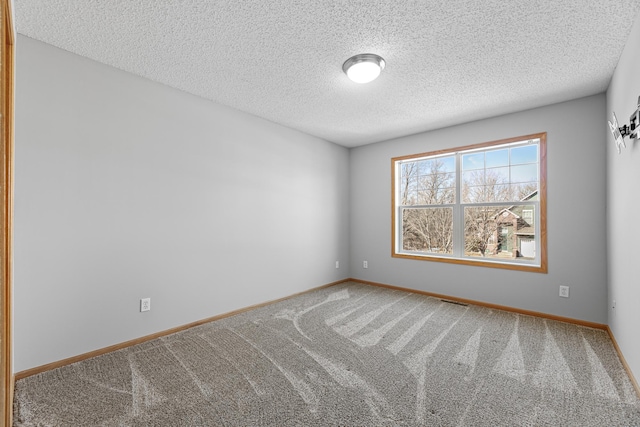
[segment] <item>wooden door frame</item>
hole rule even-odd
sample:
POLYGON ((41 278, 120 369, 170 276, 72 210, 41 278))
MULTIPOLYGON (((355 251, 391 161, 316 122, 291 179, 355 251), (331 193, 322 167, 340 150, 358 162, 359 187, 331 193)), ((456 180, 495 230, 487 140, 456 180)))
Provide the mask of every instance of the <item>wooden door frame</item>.
POLYGON ((0 315, 2 322, 0 329, 0 380, 2 384, 1 395, 0 424, 7 426, 12 426, 14 380, 12 362, 12 267, 13 191, 14 143, 13 139, 14 117, 14 67, 15 37, 11 4, 11 0, 0 0, 2 25, 0 29, 2 39, 0 49, 0 113, 3 119, 0 134, 0 155, 2 159, 0 167, 0 185, 1 191, 0 213, 2 232, 0 239, 0 315))

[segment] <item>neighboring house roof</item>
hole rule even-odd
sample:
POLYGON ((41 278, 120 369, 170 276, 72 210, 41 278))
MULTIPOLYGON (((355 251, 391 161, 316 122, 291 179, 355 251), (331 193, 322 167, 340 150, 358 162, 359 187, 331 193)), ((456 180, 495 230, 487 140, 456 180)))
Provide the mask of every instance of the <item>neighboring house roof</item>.
POLYGON ((517 230, 515 234, 518 235, 527 235, 534 236, 535 234, 535 228, 530 226, 526 227, 523 227, 517 230))
MULTIPOLYGON (((521 217, 514 213, 510 210, 516 205, 513 205, 508 208, 506 208, 498 212, 494 217, 494 219, 496 218, 504 212, 507 211, 517 218, 518 219, 521 217)), ((535 196, 538 192, 538 190, 534 190, 534 191, 530 193, 526 196, 519 200, 521 201, 525 201, 529 200, 535 196)))
POLYGON ((494 219, 500 216, 505 212, 510 214, 517 219, 518 219, 521 217, 519 216, 510 210, 510 208, 505 208, 497 213, 494 217, 494 219))

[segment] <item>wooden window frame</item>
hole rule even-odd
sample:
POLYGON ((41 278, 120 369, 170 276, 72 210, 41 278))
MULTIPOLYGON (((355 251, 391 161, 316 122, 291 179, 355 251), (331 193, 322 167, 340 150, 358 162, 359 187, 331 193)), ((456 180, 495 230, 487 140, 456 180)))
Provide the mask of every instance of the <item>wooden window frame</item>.
POLYGON ((546 225, 547 221, 546 194, 547 190, 546 173, 546 132, 533 134, 465 146, 429 152, 391 158, 391 239, 391 257, 399 258, 475 266, 540 273, 548 273, 547 248, 547 232, 546 225), (422 157, 443 156, 469 150, 478 150, 494 146, 534 139, 539 139, 539 219, 539 249, 540 253, 539 264, 522 264, 515 262, 501 262, 493 260, 488 261, 480 259, 460 258, 448 256, 418 255, 403 253, 398 250, 398 209, 396 203, 397 190, 396 186, 397 172, 397 164, 404 160, 416 159, 422 157))

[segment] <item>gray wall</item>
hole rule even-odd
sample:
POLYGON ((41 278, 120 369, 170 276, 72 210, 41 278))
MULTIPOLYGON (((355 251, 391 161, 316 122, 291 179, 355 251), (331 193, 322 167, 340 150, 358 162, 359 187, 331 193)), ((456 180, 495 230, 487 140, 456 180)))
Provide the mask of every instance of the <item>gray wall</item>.
MULTIPOLYGON (((625 137, 627 147, 618 155, 611 135, 607 132, 607 171, 608 185, 607 202, 609 289, 608 322, 625 357, 636 378, 640 381, 640 337, 638 329, 640 325, 640 263, 638 254, 640 237, 640 228, 637 223, 640 210, 639 186, 640 182, 640 140, 632 141, 625 137), (614 299, 617 307, 613 308, 614 299)), ((640 92, 640 14, 636 20, 625 49, 621 57, 607 93, 607 115, 615 111, 621 125, 628 122, 630 114, 636 109, 640 92)))
POLYGON ((605 95, 594 96, 514 114, 470 123, 353 149, 351 153, 351 275, 360 279, 503 305, 606 324, 607 316, 605 302, 607 297, 605 213, 605 95), (535 133, 547 131, 547 180, 548 274, 532 273, 395 258, 391 258, 391 157, 406 155, 535 133), (559 285, 570 285, 570 299, 558 297, 559 285), (368 260, 369 269, 362 268, 362 260, 368 260))
POLYGON ((278 298, 348 277, 349 256, 348 225, 348 149, 332 144, 71 54, 20 35, 17 42, 14 340, 15 371, 19 371, 250 305, 278 298), (152 311, 139 313, 139 298, 152 297, 152 311), (342 262, 336 271, 335 260, 342 262))
POLYGON ((600 95, 349 150, 19 36, 17 53, 14 344, 16 372, 29 368, 345 278, 352 277, 602 323, 609 322, 637 377, 640 371, 640 351, 633 329, 640 321, 632 301, 640 301, 640 288, 631 282, 638 273, 632 249, 639 232, 631 226, 637 202, 632 194, 639 175, 637 143, 618 156, 605 127, 608 110, 625 118, 635 106, 640 91, 638 55, 640 31, 637 21, 606 98, 600 95), (548 275, 391 258, 391 157, 539 132, 548 131, 548 275), (607 233, 608 229, 610 301, 617 299, 617 309, 607 311, 607 233), (139 314, 138 305, 140 297, 152 297, 152 312, 139 314), (557 297, 560 284, 572 287, 569 300, 557 297))

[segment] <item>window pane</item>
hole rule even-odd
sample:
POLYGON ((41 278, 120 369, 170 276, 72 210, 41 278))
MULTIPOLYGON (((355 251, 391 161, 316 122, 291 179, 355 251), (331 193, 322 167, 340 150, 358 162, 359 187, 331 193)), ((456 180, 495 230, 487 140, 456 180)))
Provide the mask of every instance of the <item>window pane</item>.
POLYGON ((481 169, 485 167, 484 160, 484 151, 479 153, 474 153, 466 154, 462 156, 462 169, 464 170, 481 169))
POLYGON ((471 203, 501 201, 509 201, 513 200, 513 194, 509 182, 509 168, 492 168, 494 169, 465 171, 463 174, 463 188, 462 199, 463 203, 471 203))
POLYGON ((419 191, 424 192, 432 191, 438 188, 443 182, 443 174, 433 174, 431 175, 423 175, 419 177, 419 191))
POLYGON ((418 162, 412 162, 408 163, 403 163, 401 166, 399 188, 399 197, 400 195, 402 205, 412 205, 417 203, 417 176, 416 171, 418 162))
POLYGON ((481 170, 476 170, 464 171, 462 175, 462 180, 464 185, 471 185, 469 186, 478 185, 484 185, 484 169, 479 169, 481 170))
POLYGON ((442 188, 438 190, 437 195, 437 199, 439 202, 439 204, 454 204, 455 202, 455 187, 451 187, 447 188, 442 188))
POLYGON ((446 157, 440 158, 441 161, 443 165, 443 169, 441 169, 445 172, 451 172, 455 173, 456 168, 455 167, 455 157, 451 156, 452 157, 446 157))
POLYGON ((537 145, 525 145, 527 146, 516 147, 511 149, 511 164, 536 163, 538 158, 537 149, 537 145))
POLYGON ((533 182, 537 182, 538 178, 538 164, 527 164, 525 165, 511 166, 511 182, 514 183, 533 182))
POLYGON ((453 208, 421 208, 419 209, 402 209, 402 246, 403 250, 424 252, 440 254, 451 254, 453 250, 453 208))
POLYGON ((418 175, 422 175, 438 173, 442 173, 455 172, 455 157, 436 157, 438 158, 425 159, 415 162, 418 164, 417 169, 418 175))
POLYGON ((519 201, 523 201, 527 200, 538 201, 538 182, 530 182, 528 183, 523 183, 515 184, 512 186, 514 190, 514 198, 519 201))
POLYGON ((465 185, 463 188, 462 199, 463 203, 476 203, 485 201, 485 186, 469 186, 465 185))
POLYGON ((494 185, 489 185, 485 187, 485 202, 497 202, 514 201, 514 199, 511 185, 507 184, 496 184, 494 185))
POLYGON ((404 179, 406 177, 415 176, 414 170, 416 166, 416 162, 412 162, 408 163, 403 163, 401 166, 401 175, 404 179))
POLYGON ((462 185, 462 203, 501 202, 520 201, 531 195, 538 187, 538 145, 527 145, 513 148, 506 148, 480 153, 476 152, 462 155, 463 162, 462 185), (483 162, 486 167, 482 166, 483 162))
POLYGON ((445 187, 435 186, 433 187, 429 186, 418 191, 417 203, 414 204, 423 205, 434 205, 451 204, 455 203, 455 187, 445 187))
POLYGON ((536 250, 535 245, 535 228, 536 216, 535 205, 515 205, 508 208, 483 206, 477 207, 465 207, 465 256, 499 259, 535 259, 536 250))
POLYGON ((478 256, 485 257, 489 256, 494 252, 499 239, 496 219, 503 208, 489 207, 465 207, 464 211, 465 225, 465 256, 478 256))
POLYGON ((546 225, 539 214, 546 209, 545 187, 541 174, 545 166, 545 159, 538 158, 545 148, 545 133, 528 137, 472 145, 393 159, 397 173, 393 202, 396 214, 393 230, 394 245, 393 256, 413 258, 433 258, 438 261, 527 271, 546 272, 547 263, 544 234, 536 235, 536 229, 546 232, 546 225))
MULTIPOLYGON (((419 177, 418 186, 418 191, 417 204, 450 204, 455 202, 455 173, 433 173, 435 174, 424 175, 419 177)), ((434 167, 438 167, 436 164, 434 167)))
POLYGON ((510 167, 500 167, 498 168, 492 168, 486 169, 485 178, 487 184, 498 184, 509 183, 510 175, 510 167))
POLYGON ((531 183, 507 184, 502 184, 475 186, 466 186, 463 188, 462 203, 502 202, 515 202, 529 200, 538 201, 537 186, 537 182, 531 183))
POLYGON ((422 160, 417 162, 416 163, 416 171, 417 175, 420 175, 429 174, 432 169, 432 161, 430 160, 422 160))
POLYGON ((488 168, 505 166, 509 166, 509 150, 507 149, 498 150, 490 151, 486 153, 486 167, 488 168))

